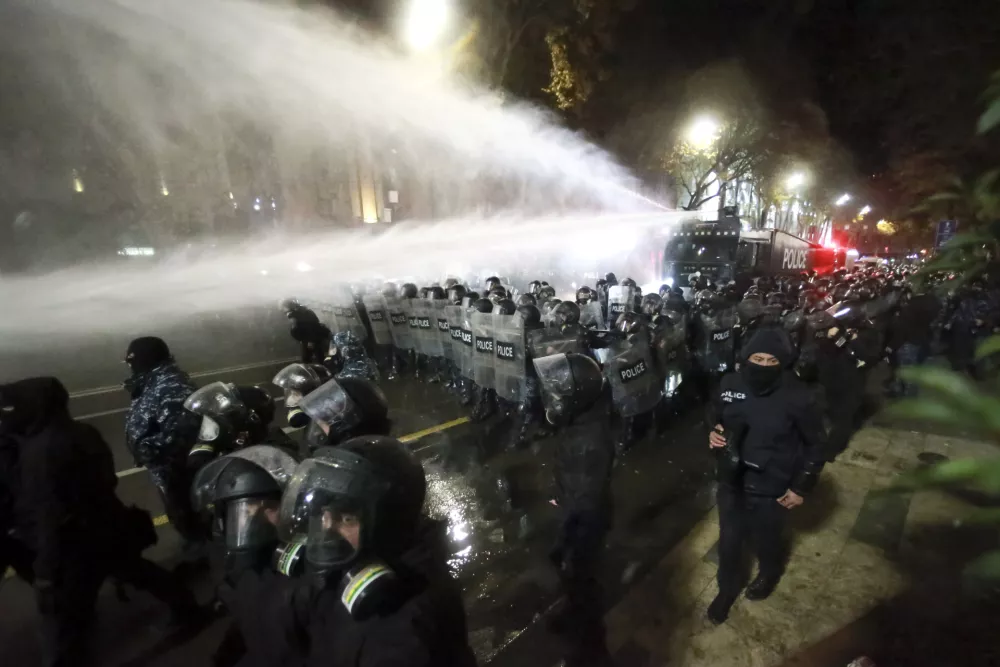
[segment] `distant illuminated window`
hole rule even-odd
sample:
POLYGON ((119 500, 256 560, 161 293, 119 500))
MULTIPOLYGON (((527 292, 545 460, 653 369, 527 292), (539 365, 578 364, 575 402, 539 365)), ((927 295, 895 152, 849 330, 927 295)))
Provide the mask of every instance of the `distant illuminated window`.
POLYGON ((139 256, 155 256, 155 249, 151 247, 134 247, 130 246, 121 248, 118 252, 119 255, 132 257, 139 256))

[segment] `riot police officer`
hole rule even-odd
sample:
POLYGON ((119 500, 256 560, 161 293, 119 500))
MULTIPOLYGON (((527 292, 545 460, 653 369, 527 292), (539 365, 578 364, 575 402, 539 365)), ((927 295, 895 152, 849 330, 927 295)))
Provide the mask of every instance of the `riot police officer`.
MULTIPOLYGON (((267 575, 279 541, 277 527, 281 496, 297 465, 297 460, 284 450, 266 445, 255 445, 217 458, 201 468, 195 476, 191 489, 192 503, 199 511, 212 516, 213 540, 221 554, 227 586, 232 586, 248 572, 264 576, 266 583, 260 582, 266 588, 286 588, 287 582, 267 575)), ((225 633, 213 656, 213 667, 224 667, 237 664, 246 654, 246 640, 234 621, 225 633)), ((232 595, 224 587, 221 591, 221 599, 232 601, 232 595)))
POLYGON ((710 447, 720 450, 718 500, 720 523, 718 586, 720 591, 708 609, 709 619, 716 623, 724 622, 742 587, 742 550, 747 536, 755 546, 759 562, 758 575, 745 591, 748 599, 759 600, 770 596, 783 572, 783 530, 786 512, 798 506, 815 485, 824 463, 826 445, 820 410, 809 393, 787 369, 793 356, 787 334, 778 328, 764 328, 755 333, 743 348, 744 359, 739 372, 726 375, 709 407, 709 423, 715 425, 709 439, 710 447))
POLYGON ((311 420, 302 410, 299 404, 304 397, 331 378, 328 368, 319 364, 300 364, 296 363, 285 367, 272 379, 272 383, 284 390, 284 402, 287 412, 287 422, 291 428, 307 428, 306 432, 300 444, 300 454, 304 456, 314 449, 322 445, 325 439, 325 435, 316 423, 311 420))
POLYGON ((183 409, 184 402, 195 390, 195 385, 176 363, 165 341, 157 337, 148 336, 134 339, 127 348, 124 360, 131 372, 123 385, 132 397, 125 420, 126 445, 137 465, 147 469, 158 491, 171 524, 181 535, 185 542, 184 551, 189 555, 198 551, 205 540, 200 524, 189 503, 190 475, 186 467, 186 457, 194 443, 197 432, 197 420, 183 409))
POLYGON ((864 416, 863 412, 868 372, 880 359, 883 348, 879 334, 867 320, 861 303, 840 302, 828 310, 834 321, 823 337, 816 339, 817 347, 816 352, 818 379, 824 391, 827 417, 830 424, 828 457, 832 460, 846 449, 855 432, 861 427, 864 416))
POLYGON ((493 310, 495 305, 488 299, 482 298, 471 304, 470 320, 473 348, 473 356, 472 361, 474 382, 472 416, 473 421, 483 421, 495 414, 497 406, 495 384, 493 310))
POLYGON ((618 319, 615 326, 620 337, 611 343, 603 368, 609 380, 615 411, 621 419, 621 430, 616 445, 619 454, 624 454, 643 434, 651 424, 652 412, 662 398, 662 378, 658 376, 658 369, 653 359, 650 332, 643 315, 635 312, 624 312, 618 319))
POLYGON ((394 355, 391 317, 383 294, 376 292, 371 292, 363 295, 360 299, 359 313, 362 313, 367 322, 367 328, 370 333, 369 337, 373 342, 374 359, 378 368, 391 380, 397 377, 396 355, 394 355))
POLYGON ((280 533, 286 540, 305 539, 306 577, 281 598, 269 598, 255 576, 244 577, 236 588, 237 618, 249 645, 251 664, 276 664, 273 654, 287 655, 288 638, 304 637, 300 645, 305 663, 335 667, 399 664, 425 666, 472 667, 476 662, 467 640, 465 615, 459 587, 450 575, 445 557, 445 527, 422 514, 427 483, 421 466, 400 442, 387 437, 354 438, 335 448, 322 449, 299 466, 283 495, 279 525, 280 533), (262 623, 260 609, 267 609, 267 623, 262 623))
POLYGON ((269 444, 293 450, 293 444, 280 428, 272 428, 275 411, 274 399, 267 392, 255 386, 238 386, 220 381, 209 384, 194 392, 184 403, 184 408, 202 418, 197 441, 188 454, 187 465, 192 470, 196 470, 217 456, 226 454, 254 444, 269 444))
POLYGON ((285 299, 280 306, 292 324, 291 335, 301 346, 302 363, 320 362, 327 347, 331 332, 327 326, 322 324, 314 311, 292 299, 285 299))
POLYGON ((566 659, 567 666, 611 664, 604 641, 603 608, 597 571, 612 517, 611 476, 615 454, 609 426, 612 399, 598 363, 583 354, 554 354, 534 360, 547 421, 559 431, 555 460, 556 504, 562 515, 562 525, 550 558, 558 570, 566 604, 549 623, 550 629, 568 637, 573 645, 566 659))
POLYGON ((387 435, 391 429, 391 421, 388 415, 388 402, 384 394, 376 384, 361 378, 339 378, 328 381, 300 400, 299 407, 319 428, 325 436, 322 446, 334 446, 350 438, 361 435, 387 435))
POLYGON ((721 375, 731 368, 734 361, 734 349, 733 328, 736 322, 735 309, 731 308, 720 295, 706 288, 698 293, 695 300, 697 313, 692 327, 694 356, 697 363, 697 377, 700 396, 705 397, 710 396, 721 375))

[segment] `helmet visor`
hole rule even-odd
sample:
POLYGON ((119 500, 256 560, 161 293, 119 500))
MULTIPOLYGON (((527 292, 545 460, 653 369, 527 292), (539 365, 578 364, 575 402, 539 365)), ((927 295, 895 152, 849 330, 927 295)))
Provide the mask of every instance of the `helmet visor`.
POLYGON ((297 406, 313 420, 327 424, 332 433, 343 433, 360 423, 362 415, 359 409, 336 380, 330 380, 301 399, 297 406))
POLYGON ((283 488, 288 484, 297 467, 295 459, 285 451, 269 445, 255 445, 215 459, 199 469, 192 482, 191 489, 192 506, 197 511, 205 511, 213 502, 219 477, 233 459, 244 459, 262 468, 283 488))
POLYGON ((202 417, 201 424, 198 436, 198 441, 204 443, 209 443, 215 441, 218 437, 221 430, 219 424, 209 416, 206 415, 202 417))
POLYGON ((276 519, 279 502, 275 499, 268 499, 256 497, 235 499, 227 503, 225 531, 225 543, 229 549, 239 549, 257 547, 277 541, 277 528, 272 519, 276 519))
POLYGON ((532 360, 539 379, 543 403, 546 409, 558 414, 562 414, 568 411, 572 401, 575 385, 569 360, 565 354, 556 354, 532 360))
POLYGON ((315 370, 304 364, 300 363, 295 363, 287 366, 277 373, 272 380, 272 383, 285 390, 286 399, 290 390, 297 391, 300 395, 307 393, 321 384, 321 379, 315 370))
POLYGON ((361 543, 364 525, 373 518, 369 509, 377 492, 370 469, 367 464, 349 452, 337 452, 337 460, 308 459, 299 465, 282 498, 278 528, 280 536, 287 541, 303 537, 307 539, 306 556, 314 566, 332 567, 346 563, 354 557, 361 543))
POLYGON ((184 407, 195 414, 217 418, 225 414, 244 408, 244 404, 232 383, 215 382, 199 389, 190 395, 184 403, 184 407))

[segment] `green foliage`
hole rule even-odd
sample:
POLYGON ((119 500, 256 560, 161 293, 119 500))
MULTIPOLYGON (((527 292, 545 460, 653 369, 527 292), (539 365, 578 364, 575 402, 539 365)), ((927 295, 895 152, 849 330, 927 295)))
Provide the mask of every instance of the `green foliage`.
POLYGON ((1000 579, 1000 551, 996 551, 985 554, 971 563, 966 569, 966 574, 975 577, 991 580, 1000 579))
POLYGON ((984 134, 995 128, 1000 122, 1000 71, 993 74, 985 96, 988 102, 988 106, 979 119, 977 129, 980 134, 984 134))
POLYGON ((995 354, 1000 353, 1000 335, 994 335, 989 338, 979 345, 976 351, 976 358, 977 360, 986 358, 995 354))
POLYGON ((922 389, 921 397, 902 400, 889 407, 890 415, 908 419, 921 419, 972 430, 991 438, 1000 444, 1000 400, 993 394, 985 393, 964 375, 946 369, 929 366, 902 368, 899 375, 904 379, 915 383, 922 389))
MULTIPOLYGON (((918 385, 920 389, 920 397, 901 401, 889 407, 890 414, 903 419, 937 423, 955 429, 971 431, 1000 445, 1000 398, 996 392, 975 384, 966 376, 946 369, 925 366, 903 369, 899 372, 903 378, 918 385)), ((985 460, 954 460, 920 469, 899 478, 894 488, 898 490, 916 490, 930 488, 957 488, 1000 497, 1000 458, 985 460)), ((1000 551, 987 553, 967 567, 967 574, 992 579, 1000 578, 1000 551)), ((1000 508, 984 508, 960 518, 963 522, 993 526, 1000 525, 1000 508)), ((981 344, 976 352, 977 360, 1000 353, 1000 336, 992 336, 981 344)))

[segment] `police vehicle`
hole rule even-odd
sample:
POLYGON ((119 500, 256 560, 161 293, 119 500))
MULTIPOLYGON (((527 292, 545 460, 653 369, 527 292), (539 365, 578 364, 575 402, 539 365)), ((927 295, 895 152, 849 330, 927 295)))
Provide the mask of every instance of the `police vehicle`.
POLYGON ((682 287, 689 287, 691 278, 697 275, 712 279, 717 283, 736 282, 738 286, 751 284, 753 278, 763 275, 799 275, 810 270, 820 274, 829 273, 845 265, 847 259, 844 251, 825 247, 805 240, 783 231, 771 229, 759 230, 748 229, 731 208, 726 210, 729 215, 714 221, 692 221, 679 224, 666 233, 662 270, 662 281, 682 287))

